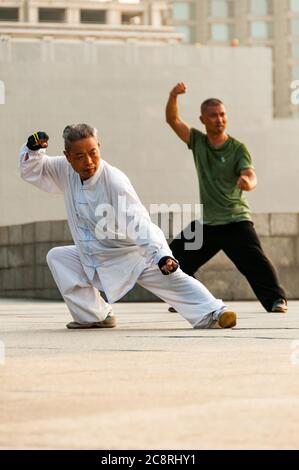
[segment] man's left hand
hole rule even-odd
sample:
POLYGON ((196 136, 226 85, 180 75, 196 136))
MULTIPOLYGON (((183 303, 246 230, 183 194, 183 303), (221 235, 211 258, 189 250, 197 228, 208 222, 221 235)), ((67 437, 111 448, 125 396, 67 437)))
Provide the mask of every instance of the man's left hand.
POLYGON ((250 191, 252 189, 252 185, 248 176, 244 175, 243 175, 241 176, 240 176, 237 182, 237 187, 242 190, 246 191, 250 191))
POLYGON ((179 266, 178 262, 174 259, 166 256, 166 257, 161 258, 161 259, 158 264, 159 267, 163 275, 168 275, 175 272, 178 268, 179 266))
POLYGON ((257 183, 257 178, 255 172, 253 168, 249 168, 242 171, 236 185, 240 190, 249 191, 253 190, 256 187, 257 183))

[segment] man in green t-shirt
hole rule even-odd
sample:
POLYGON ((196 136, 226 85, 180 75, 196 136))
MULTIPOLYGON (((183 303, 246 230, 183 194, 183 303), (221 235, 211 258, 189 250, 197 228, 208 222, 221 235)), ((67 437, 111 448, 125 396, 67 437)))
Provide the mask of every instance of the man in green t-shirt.
POLYGON ((192 151, 199 181, 200 196, 203 207, 202 224, 198 221, 193 221, 187 230, 188 234, 202 232, 203 240, 201 248, 186 249, 186 243, 190 244, 190 239, 185 237, 186 229, 172 241, 170 246, 183 271, 192 276, 204 264, 221 250, 229 257, 239 270, 247 279, 256 295, 266 310, 270 312, 287 312, 287 304, 286 295, 279 283, 274 267, 263 251, 252 221, 250 209, 243 192, 253 190, 257 184, 257 180, 250 154, 245 145, 230 136, 226 133, 227 117, 224 105, 220 100, 212 98, 207 100, 202 104, 200 120, 206 129, 206 134, 192 128, 182 120, 179 114, 177 96, 186 93, 187 89, 185 83, 179 83, 171 90, 166 109, 166 118, 167 122, 175 132, 188 146, 192 151))

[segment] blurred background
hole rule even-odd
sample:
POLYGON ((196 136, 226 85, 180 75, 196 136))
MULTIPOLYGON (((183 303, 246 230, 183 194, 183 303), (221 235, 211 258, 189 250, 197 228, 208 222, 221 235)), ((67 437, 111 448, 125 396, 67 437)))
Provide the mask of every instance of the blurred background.
MULTIPOLYGON (((49 155, 59 155, 63 152, 62 131, 68 123, 87 122, 99 128, 103 158, 127 173, 147 208, 151 203, 182 204, 199 202, 197 178, 191 153, 165 123, 165 107, 170 89, 179 81, 185 81, 189 92, 180 98, 180 114, 191 126, 201 128, 198 118, 201 102, 210 97, 219 97, 226 104, 229 120, 229 133, 246 144, 251 152, 259 181, 257 189, 248 195, 259 233, 264 239, 267 251, 289 288, 289 295, 297 297, 299 254, 298 214, 299 189, 298 181, 299 167, 299 105, 291 103, 292 83, 299 78, 299 0, 185 0, 179 1, 139 0, 0 0, 0 281, 2 294, 35 295, 38 283, 43 279, 43 289, 50 283, 44 260, 47 249, 54 244, 71 241, 64 221, 66 217, 62 196, 43 193, 20 180, 18 169, 18 150, 34 130, 46 130, 50 136, 49 155), (46 268, 41 276, 37 274, 36 267, 46 268)), ((241 278, 231 278, 226 275, 227 283, 213 285, 215 275, 209 274, 208 286, 224 297, 250 298, 251 291, 241 288, 241 278)), ((232 266, 223 258, 206 266, 209 272, 233 272, 232 266)))

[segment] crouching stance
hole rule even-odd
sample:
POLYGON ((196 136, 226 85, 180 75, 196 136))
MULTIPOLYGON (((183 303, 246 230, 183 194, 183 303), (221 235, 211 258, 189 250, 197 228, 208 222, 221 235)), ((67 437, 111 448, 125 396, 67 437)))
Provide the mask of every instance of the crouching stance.
POLYGON ((236 314, 228 310, 222 301, 217 299, 199 282, 182 271, 173 256, 162 231, 152 223, 148 213, 141 203, 128 178, 119 170, 102 159, 96 130, 85 123, 66 127, 63 134, 65 145, 65 156, 50 157, 45 154, 48 143, 48 135, 43 132, 38 132, 29 137, 27 144, 21 149, 20 162, 21 177, 26 181, 45 191, 64 194, 68 221, 75 246, 58 247, 51 249, 47 256, 47 261, 55 281, 69 309, 74 321, 68 324, 68 328, 110 328, 116 326, 116 320, 110 305, 122 297, 138 283, 172 306, 195 328, 209 328, 213 327, 230 328, 236 325, 236 314), (109 304, 102 298, 99 291, 104 291, 109 304))

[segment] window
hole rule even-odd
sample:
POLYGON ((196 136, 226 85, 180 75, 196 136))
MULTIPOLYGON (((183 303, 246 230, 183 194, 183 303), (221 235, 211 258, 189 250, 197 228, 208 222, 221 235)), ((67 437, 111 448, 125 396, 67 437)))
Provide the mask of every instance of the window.
POLYGON ((227 24, 223 24, 219 23, 221 24, 212 24, 211 27, 211 39, 217 41, 227 41, 232 38, 232 29, 231 25, 227 24))
POLYGON ((299 12, 299 0, 290 0, 290 8, 292 12, 299 12))
POLYGON ((81 10, 80 13, 80 19, 81 23, 88 23, 105 24, 106 22, 106 11, 104 10, 81 10))
POLYGON ((221 17, 226 18, 232 16, 231 0, 211 0, 210 3, 210 16, 217 18, 217 17, 221 17))
POLYGON ((177 26, 176 29, 176 31, 183 34, 184 36, 183 42, 185 43, 189 43, 194 42, 193 39, 193 33, 192 28, 185 26, 177 26))
POLYGON ((1 7, 0 10, 0 21, 18 21, 19 19, 19 9, 17 8, 7 8, 1 7))
POLYGON ((65 9, 61 8, 39 8, 39 21, 42 22, 55 22, 53 23, 60 22, 64 22, 65 20, 65 9))
POLYGON ((250 13, 255 16, 265 16, 269 14, 270 14, 271 10, 270 0, 251 0, 251 9, 250 13))
POLYGON ((299 36, 299 20, 292 20, 291 25, 291 31, 293 36, 299 36))
POLYGON ((122 13, 121 18, 121 23, 125 25, 140 25, 142 22, 142 18, 141 14, 136 14, 136 12, 134 13, 122 13))
POLYGON ((251 37, 255 39, 267 39, 271 37, 272 35, 272 24, 268 22, 262 21, 255 21, 251 23, 251 37))
POLYGON ((299 43, 295 44, 292 44, 292 57, 294 58, 298 58, 299 60, 299 43))
POLYGON ((187 3, 174 3, 173 8, 173 19, 179 21, 188 21, 191 17, 191 5, 187 3))

